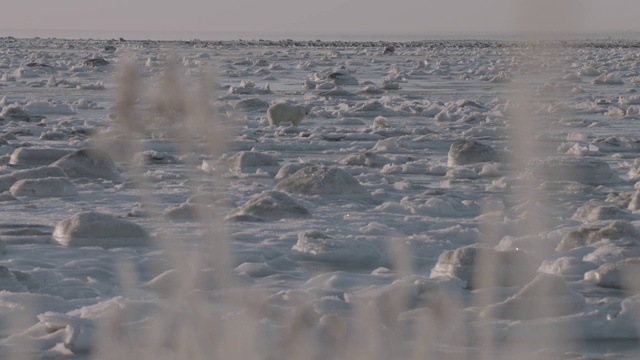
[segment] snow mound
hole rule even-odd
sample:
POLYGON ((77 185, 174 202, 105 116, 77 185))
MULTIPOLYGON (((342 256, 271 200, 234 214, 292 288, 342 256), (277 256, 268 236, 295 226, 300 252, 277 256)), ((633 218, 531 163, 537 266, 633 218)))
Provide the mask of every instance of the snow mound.
POLYGON ((489 248, 472 245, 446 251, 440 255, 437 263, 431 271, 430 278, 445 277, 457 278, 466 282, 466 288, 472 289, 495 286, 502 287, 523 285, 533 277, 534 269, 530 266, 528 257, 521 251, 499 251, 489 248), (486 279, 477 278, 481 271, 494 273, 486 279))
POLYGON ((368 101, 357 103, 352 106, 348 108, 348 111, 344 111, 342 115, 357 117, 368 117, 389 116, 397 116, 399 113, 391 108, 387 107, 377 100, 366 100, 368 101))
POLYGON ((600 185, 620 182, 620 179, 615 174, 607 163, 601 160, 590 158, 575 158, 577 157, 564 158, 554 157, 546 159, 532 161, 528 163, 525 171, 527 176, 531 178, 550 181, 573 181, 590 185, 600 185))
POLYGON ((230 217, 241 215, 248 215, 257 217, 266 220, 279 220, 285 218, 301 218, 309 216, 310 212, 288 195, 282 192, 276 191, 265 191, 255 196, 241 206, 231 212, 230 217))
POLYGON ((66 173, 61 169, 57 167, 51 167, 45 166, 31 169, 19 170, 15 171, 10 174, 0 176, 0 192, 7 191, 19 180, 26 179, 35 179, 53 177, 67 177, 66 173))
POLYGON ((392 80, 386 79, 384 80, 383 80, 381 85, 381 89, 386 90, 399 90, 400 88, 400 84, 397 82, 392 80))
POLYGON ((460 217, 459 213, 447 199, 442 199, 435 196, 420 196, 416 198, 405 197, 401 199, 400 204, 411 211, 412 214, 424 216, 437 217, 460 217))
POLYGON ((335 167, 321 166, 310 166, 299 170, 290 176, 279 182, 275 188, 277 190, 295 194, 312 195, 341 195, 362 194, 366 193, 364 187, 350 174, 344 170, 335 167))
POLYGON ((240 86, 238 87, 232 86, 228 89, 227 94, 232 95, 232 94, 245 95, 254 95, 259 94, 257 95, 273 94, 268 83, 261 87, 255 87, 255 83, 251 81, 241 81, 240 86))
POLYGON ((364 86, 358 91, 361 94, 365 94, 374 95, 383 93, 384 91, 374 84, 368 84, 364 86))
POLYGON ((84 66, 89 67, 100 67, 105 66, 110 64, 109 62, 102 58, 94 58, 86 60, 83 63, 84 66))
POLYGON ((94 149, 81 149, 65 156, 54 162, 51 166, 56 166, 60 168, 71 178, 100 178, 115 181, 122 181, 121 176, 115 164, 108 154, 102 151, 94 149))
POLYGON ((55 228, 53 234, 53 238, 62 245, 69 246, 99 246, 107 248, 131 246, 137 246, 148 245, 149 241, 149 236, 145 230, 137 224, 121 219, 109 214, 94 212, 82 212, 74 214, 72 217, 58 223, 55 228))
POLYGON ((374 146, 370 151, 375 152, 383 152, 385 153, 390 152, 394 152, 403 149, 403 146, 397 142, 395 138, 390 138, 386 139, 378 140, 374 146))
POLYGON ((57 149, 43 148, 31 148, 21 147, 12 152, 9 165, 20 166, 48 165, 73 152, 70 150, 57 149))
POLYGON ((180 161, 176 157, 170 154, 166 153, 162 153, 152 150, 147 150, 135 154, 132 161, 137 164, 141 165, 164 164, 176 164, 180 161))
POLYGON ((10 120, 17 121, 32 122, 39 121, 45 118, 45 116, 35 114, 30 111, 22 109, 21 107, 14 105, 3 107, 0 113, 0 117, 10 120))
POLYGON ((174 296, 181 293, 184 290, 185 286, 205 291, 209 291, 215 289, 217 277, 213 269, 208 268, 192 273, 181 273, 173 268, 158 275, 154 278, 143 284, 142 288, 153 292, 157 294, 161 297, 167 297, 174 296), (187 283, 184 282, 185 275, 190 277, 190 281, 187 283))
POLYGON ((632 211, 636 211, 640 210, 640 191, 635 191, 632 196, 630 201, 628 205, 628 209, 632 211))
POLYGON ((0 291, 0 304, 4 307, 10 308, 12 312, 26 315, 35 318, 35 314, 40 314, 48 311, 65 312, 73 310, 75 308, 72 303, 59 297, 45 294, 25 293, 16 293, 8 291, 0 291))
POLYGON ((66 133, 61 131, 45 131, 47 132, 43 132, 40 136, 40 140, 60 141, 65 140, 70 136, 66 133))
POLYGON ((317 94, 320 96, 329 98, 333 97, 334 98, 354 98, 358 97, 357 95, 342 88, 338 87, 332 89, 320 92, 317 94))
POLYGON ((572 218, 574 220, 585 222, 585 223, 602 220, 614 220, 622 218, 628 217, 629 213, 617 206, 612 205, 608 205, 586 204, 576 210, 576 211, 572 218))
POLYGON ((270 155, 263 153, 252 151, 241 151, 227 159, 227 163, 230 168, 243 173, 248 173, 255 172, 257 168, 270 168, 278 166, 278 163, 276 158, 270 155))
POLYGON ((584 279, 593 282, 599 287, 619 289, 630 290, 634 292, 640 292, 640 281, 637 275, 640 271, 640 259, 636 258, 632 258, 612 263, 607 263, 602 265, 595 270, 589 271, 584 275, 584 279))
POLYGON ((18 180, 10 189, 11 195, 18 197, 24 196, 29 197, 66 197, 78 195, 78 193, 72 182, 67 177, 48 177, 50 178, 36 179, 26 179, 18 180))
MULTIPOLYGON (((583 260, 598 264, 613 263, 627 259, 640 257, 640 247, 633 241, 629 241, 625 242, 617 243, 606 242, 602 242, 594 249, 590 247, 585 249, 585 251, 593 250, 582 257, 583 260)), ((580 253, 580 251, 576 251, 576 253, 580 253)))
POLYGON ((599 85, 616 85, 623 84, 623 82, 621 79, 614 76, 613 75, 604 73, 604 74, 599 75, 597 78, 592 81, 592 84, 599 85))
POLYGON ((481 317, 520 320, 527 320, 539 318, 556 317, 576 313, 583 309, 585 304, 585 300, 583 296, 570 290, 562 278, 547 274, 539 274, 529 283, 524 286, 521 291, 504 301, 499 303, 490 305, 481 312, 481 317))
POLYGON ((260 278, 272 275, 278 273, 278 271, 274 269, 266 263, 262 262, 263 263, 255 263, 245 262, 236 267, 234 271, 238 273, 243 273, 251 277, 260 278))
POLYGON ((365 241, 350 239, 345 239, 339 240, 331 237, 319 231, 313 230, 298 233, 298 241, 292 248, 294 255, 302 259, 331 263, 339 263, 343 265, 362 267, 375 267, 379 266, 382 258, 382 253, 380 249, 376 244, 365 241))
POLYGON ((581 76, 582 77, 595 77, 601 75, 602 73, 601 71, 591 66, 585 65, 578 71, 577 75, 581 76))
POLYGON ((19 282, 14 271, 9 270, 6 266, 0 266, 0 290, 4 290, 14 292, 25 292, 26 288, 19 282))
POLYGON ((499 161, 499 154, 491 147, 474 140, 467 140, 465 141, 456 142, 452 144, 448 153, 448 166, 452 166, 465 165, 484 162, 494 162, 499 161))
POLYGON ((341 86, 346 85, 350 85, 357 86, 359 83, 357 79, 353 76, 344 72, 335 71, 327 75, 327 80, 334 83, 336 85, 341 86))
POLYGON ((177 206, 171 207, 164 212, 163 217, 167 220, 175 222, 201 221, 206 222, 213 218, 214 213, 212 208, 202 204, 188 203, 184 203, 177 206))
POLYGON ((563 257, 553 260, 544 260, 537 271, 553 275, 566 276, 570 276, 577 275, 582 277, 588 271, 596 269, 598 265, 594 263, 585 261, 572 257, 563 257))
POLYGON ((392 162, 391 160, 383 156, 374 153, 369 151, 364 151, 357 154, 353 154, 346 157, 338 160, 338 162, 345 165, 354 166, 379 167, 382 167, 392 162))
POLYGON ((234 104, 234 110, 239 111, 244 111, 249 112, 265 110, 269 108, 270 104, 266 101, 259 98, 250 98, 241 100, 234 104))
POLYGON ((307 163, 295 163, 291 164, 287 164, 282 166, 278 171, 275 177, 275 180, 280 180, 285 178, 291 175, 301 169, 305 167, 312 166, 311 164, 307 163))
MULTIPOLYGON (((579 227, 579 229, 568 232, 562 239, 555 250, 560 252, 567 251, 584 246, 589 246, 605 239, 613 241, 623 239, 636 239, 640 237, 640 233, 637 230, 631 223, 619 220, 615 220, 607 224, 599 224, 579 227)), ((585 207, 581 207, 576 214, 580 213, 581 218, 586 215, 587 219, 593 213, 603 212, 603 208, 594 209, 587 205, 585 207)), ((612 213, 617 214, 616 209, 612 213)))
POLYGON ((24 108, 28 111, 39 114, 67 115, 72 115, 76 113, 74 109, 70 105, 66 104, 59 104, 46 101, 31 101, 26 104, 24 108))

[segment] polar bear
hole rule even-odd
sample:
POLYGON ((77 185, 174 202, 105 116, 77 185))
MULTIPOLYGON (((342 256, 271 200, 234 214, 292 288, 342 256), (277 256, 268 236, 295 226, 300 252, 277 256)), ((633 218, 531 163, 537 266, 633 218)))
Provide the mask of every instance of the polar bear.
POLYGON ((268 120, 271 125, 278 125, 282 122, 290 122, 293 126, 297 126, 304 117, 309 114, 311 108, 300 105, 290 105, 286 103, 278 103, 270 106, 267 111, 268 120))

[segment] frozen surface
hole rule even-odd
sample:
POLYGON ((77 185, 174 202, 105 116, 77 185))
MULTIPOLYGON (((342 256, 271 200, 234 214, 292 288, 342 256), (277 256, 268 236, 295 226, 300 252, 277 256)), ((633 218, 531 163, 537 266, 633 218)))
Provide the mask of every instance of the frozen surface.
POLYGON ((547 42, 528 44, 484 41, 370 42, 271 41, 183 42, 69 40, 0 38, 0 357, 11 355, 51 358, 157 358, 145 351, 172 358, 207 358, 218 345, 223 359, 244 358, 324 358, 441 358, 632 359, 640 356, 637 327, 640 205, 640 166, 638 43, 620 40, 547 42), (279 102, 299 111, 295 118, 268 119, 268 109, 279 102), (517 135, 524 116, 530 133, 517 135))

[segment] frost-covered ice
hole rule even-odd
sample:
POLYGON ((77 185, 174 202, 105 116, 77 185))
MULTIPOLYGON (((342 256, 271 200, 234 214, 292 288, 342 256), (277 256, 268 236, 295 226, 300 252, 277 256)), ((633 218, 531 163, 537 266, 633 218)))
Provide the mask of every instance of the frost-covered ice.
POLYGON ((249 348, 268 358, 420 358, 420 345, 434 358, 509 358, 572 359, 637 358, 640 351, 631 343, 599 347, 603 340, 639 340, 636 324, 640 282, 634 277, 640 269, 640 177, 638 121, 640 109, 637 43, 618 40, 521 43, 483 41, 369 42, 276 41, 180 42, 0 38, 0 359, 11 351, 36 358, 127 358, 211 356, 219 345, 245 359, 249 348), (512 357, 506 350, 524 343, 542 347, 512 357), (273 106, 297 110, 293 117, 267 110, 273 106), (531 128, 524 136, 517 131, 523 115, 531 128), (576 345, 552 340, 577 340, 576 345))
POLYGON ((234 217, 241 216, 250 216, 259 219, 277 220, 285 218, 300 218, 309 216, 310 212, 285 193, 276 191, 266 191, 254 197, 233 211, 230 216, 234 217))
POLYGON ((366 192, 365 190, 355 177, 344 170, 336 167, 318 166, 309 166, 301 169, 280 181, 274 189, 296 194, 311 195, 340 195, 348 197, 354 195, 360 195, 366 192))
POLYGON ((58 223, 53 232, 53 238, 61 244, 68 246, 96 246, 111 247, 138 246, 147 244, 149 236, 143 228, 132 222, 117 218, 113 215, 95 212, 80 212, 58 223))
POLYGON ((61 197, 74 196, 78 194, 77 190, 71 181, 65 177, 50 177, 42 179, 26 179, 18 180, 10 189, 11 194, 17 197, 23 196, 38 197, 61 197))
POLYGON ((121 176, 115 164, 109 155, 98 150, 90 149, 82 149, 69 154, 52 163, 51 166, 60 167, 69 177, 76 178, 99 178, 116 181, 121 180, 121 176))

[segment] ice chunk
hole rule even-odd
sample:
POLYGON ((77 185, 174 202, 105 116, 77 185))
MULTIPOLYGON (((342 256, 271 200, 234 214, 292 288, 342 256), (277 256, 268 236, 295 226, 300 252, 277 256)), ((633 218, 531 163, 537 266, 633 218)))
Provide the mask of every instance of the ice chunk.
POLYGON ((374 268, 380 265, 382 258, 382 253, 379 247, 375 244, 370 242, 351 239, 336 239, 318 231, 311 230, 302 232, 298 234, 298 241, 292 248, 294 254, 303 259, 332 263, 339 263, 343 265, 370 267, 374 268))
POLYGON ((277 220, 285 218, 301 218, 309 216, 310 212, 303 206, 288 195, 282 192, 276 191, 266 191, 255 196, 244 204, 231 212, 230 217, 241 215, 249 215, 261 218, 267 220, 277 220))
MULTIPOLYGON (((628 240, 637 239, 640 235, 635 227, 631 224, 624 221, 616 220, 607 224, 583 226, 576 230, 571 231, 566 234, 556 248, 557 251, 568 251, 583 246, 588 246, 605 239, 613 241, 626 238, 628 240)), ((587 216, 591 214, 592 209, 587 216)))
POLYGON ((528 163, 525 171, 527 176, 531 178, 552 181, 574 181, 590 185, 600 185, 620 182, 620 178, 615 174, 607 163, 601 160, 590 158, 577 158, 571 157, 569 158, 551 158, 540 160, 535 160, 528 163))
POLYGON ((70 178, 101 178, 114 181, 122 181, 120 173, 115 164, 109 155, 102 151, 94 149, 81 149, 65 156, 50 165, 60 167, 70 178))
POLYGON ((24 166, 45 165, 49 165, 67 155, 73 152, 73 150, 42 148, 30 148, 22 147, 15 150, 11 155, 9 165, 24 166))
POLYGON ((499 303, 490 305, 481 312, 481 317, 521 320, 526 320, 539 318, 554 317, 576 313, 583 309, 585 304, 585 300, 583 296, 570 290, 564 281, 559 277, 547 274, 539 274, 529 283, 524 286, 521 291, 504 301, 499 303))
POLYGON ((617 263, 608 263, 601 265, 598 269, 587 272, 584 276, 585 280, 593 281, 598 286, 608 288, 623 289, 635 292, 640 292, 640 282, 637 275, 640 270, 640 259, 636 258, 632 258, 616 262, 617 263))
POLYGON ((149 237, 146 231, 137 224, 121 219, 109 214, 94 212, 80 212, 67 219, 60 222, 56 225, 53 234, 53 238, 62 245, 71 246, 100 246, 108 248, 115 247, 136 246, 147 245, 149 242, 149 237))
POLYGON ((430 278, 443 277, 452 277, 460 279, 466 282, 466 287, 471 289, 490 286, 514 286, 523 285, 533 277, 534 272, 526 255, 521 251, 499 251, 489 248, 472 245, 446 251, 440 255, 437 263, 431 271, 430 278))
POLYGON ((65 197, 74 196, 78 194, 77 190, 71 181, 65 177, 48 177, 50 178, 38 179, 26 179, 18 180, 10 189, 11 195, 18 197, 22 196, 31 197, 65 197))
POLYGON ((341 169, 333 167, 321 166, 310 166, 299 170, 290 176, 284 179, 277 184, 275 190, 283 191, 295 194, 312 195, 359 195, 367 193, 364 188, 352 175, 341 169))

